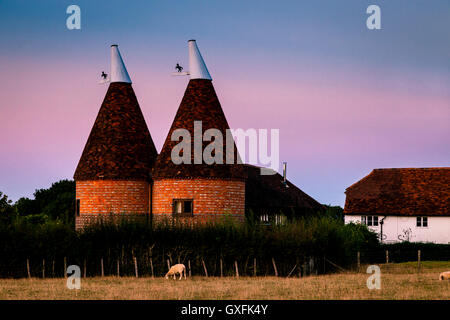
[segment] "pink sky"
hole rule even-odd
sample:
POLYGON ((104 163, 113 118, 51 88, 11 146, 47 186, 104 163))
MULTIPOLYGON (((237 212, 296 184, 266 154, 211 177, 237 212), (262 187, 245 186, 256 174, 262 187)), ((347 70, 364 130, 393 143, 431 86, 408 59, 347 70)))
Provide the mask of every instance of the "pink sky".
POLYGON ((280 129, 280 161, 288 161, 288 179, 322 203, 344 205, 346 188, 369 173, 373 168, 450 166, 450 3, 446 0, 426 2, 419 0, 377 0, 382 12, 381 30, 368 30, 366 26, 368 0, 282 1, 239 0, 217 1, 192 0, 177 3, 176 10, 170 1, 77 0, 82 15, 81 30, 67 30, 66 23, 68 2, 56 0, 40 1, 4 0, 0 2, 0 125, 1 143, 0 151, 0 190, 15 200, 23 196, 31 197, 36 188, 46 188, 59 179, 72 177, 107 88, 97 83, 102 70, 109 71, 109 48, 112 43, 118 44, 132 80, 134 88, 156 146, 160 150, 186 87, 187 79, 169 77, 176 63, 187 66, 187 40, 196 38, 231 128, 280 129))
MULTIPOLYGON (((218 59, 216 68, 210 67, 216 90, 231 128, 280 128, 280 161, 288 161, 288 178, 322 203, 344 205, 344 189, 377 167, 407 167, 446 166, 449 158, 450 116, 449 98, 441 80, 431 75, 421 82, 401 80, 403 76, 394 71, 389 74, 377 74, 368 80, 356 73, 345 70, 325 68, 277 78, 277 72, 271 73, 275 77, 263 77, 263 71, 246 72, 245 65, 230 72, 224 61, 218 59)), ((21 196, 30 196, 36 188, 48 187, 51 183, 63 178, 71 178, 107 89, 106 85, 97 84, 96 65, 70 65, 65 61, 44 59, 7 65, 2 72, 11 75, 11 81, 2 81, 0 131, 2 143, 0 174, 0 189, 16 201, 21 196)), ((166 67, 134 62, 126 51, 122 50, 135 91, 157 149, 161 148, 187 84, 187 78, 171 78, 166 67)))

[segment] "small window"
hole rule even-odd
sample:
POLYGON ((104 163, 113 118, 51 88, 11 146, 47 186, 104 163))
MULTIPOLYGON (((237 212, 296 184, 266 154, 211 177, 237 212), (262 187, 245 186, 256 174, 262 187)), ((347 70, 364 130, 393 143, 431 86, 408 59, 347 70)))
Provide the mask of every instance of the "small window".
POLYGON ((275 215, 275 223, 276 225, 280 225, 284 224, 285 218, 283 215, 277 215, 279 214, 275 215))
POLYGON ((378 216, 374 216, 373 219, 373 226, 378 226, 378 216))
POLYGON ((419 227, 428 227, 428 218, 426 217, 417 217, 416 220, 416 226, 419 227))
POLYGON ((80 199, 76 199, 76 209, 75 207, 76 211, 75 209, 76 213, 76 216, 79 217, 80 215, 80 199))
POLYGON ((192 216, 193 214, 193 200, 191 199, 174 199, 172 204, 173 210, 173 214, 179 216, 192 216))
POLYGON ((361 223, 366 225, 369 226, 378 226, 379 222, 378 220, 378 216, 362 216, 361 219, 361 223))

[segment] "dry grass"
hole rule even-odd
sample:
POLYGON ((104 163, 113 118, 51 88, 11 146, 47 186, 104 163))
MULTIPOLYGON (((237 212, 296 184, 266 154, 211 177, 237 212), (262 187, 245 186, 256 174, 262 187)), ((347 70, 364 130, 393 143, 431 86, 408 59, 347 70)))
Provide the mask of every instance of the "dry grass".
POLYGON ((0 280, 0 299, 309 299, 450 299, 450 281, 438 281, 438 274, 445 270, 450 270, 450 262, 423 262, 420 274, 417 274, 417 263, 409 263, 382 265, 381 290, 369 290, 366 285, 366 281, 369 275, 365 273, 338 274, 300 278, 287 278, 265 277, 253 278, 249 277, 233 278, 214 278, 196 277, 180 281, 166 280, 162 278, 121 278, 111 277, 82 279, 81 290, 72 290, 66 289, 66 279, 24 279, 16 280, 12 279, 0 280))

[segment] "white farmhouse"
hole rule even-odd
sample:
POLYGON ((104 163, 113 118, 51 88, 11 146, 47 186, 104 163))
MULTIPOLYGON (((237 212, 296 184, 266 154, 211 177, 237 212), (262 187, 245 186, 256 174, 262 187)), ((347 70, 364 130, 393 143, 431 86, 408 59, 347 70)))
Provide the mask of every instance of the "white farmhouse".
POLYGON ((378 233, 380 240, 386 243, 404 241, 417 242, 450 243, 450 167, 434 168, 405 168, 375 169, 368 175, 346 189, 346 200, 344 209, 345 223, 353 222, 366 224, 370 229, 378 233))

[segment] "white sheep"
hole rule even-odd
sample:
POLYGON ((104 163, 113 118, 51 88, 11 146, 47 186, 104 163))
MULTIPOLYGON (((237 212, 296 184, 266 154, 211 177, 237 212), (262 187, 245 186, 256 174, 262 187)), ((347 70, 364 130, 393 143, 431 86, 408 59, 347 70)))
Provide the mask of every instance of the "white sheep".
POLYGON ((440 280, 450 280, 450 271, 445 271, 447 272, 442 272, 439 277, 440 280))
POLYGON ((169 269, 169 270, 165 276, 166 279, 168 279, 168 277, 173 275, 173 279, 175 280, 176 276, 176 274, 180 274, 180 276, 179 280, 183 279, 182 278, 183 273, 184 273, 184 277, 186 281, 186 268, 184 264, 177 264, 173 266, 169 269))

